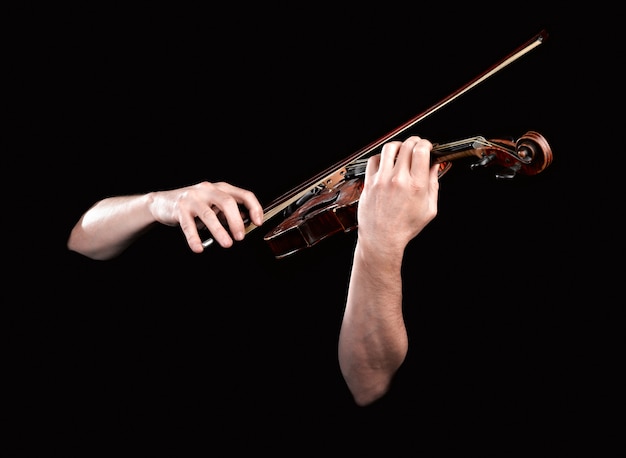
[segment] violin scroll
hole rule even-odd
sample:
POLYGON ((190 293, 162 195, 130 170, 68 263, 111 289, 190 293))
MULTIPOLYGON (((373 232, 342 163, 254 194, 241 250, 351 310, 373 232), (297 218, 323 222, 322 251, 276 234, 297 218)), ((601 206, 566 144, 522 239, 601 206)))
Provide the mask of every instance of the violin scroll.
POLYGON ((497 179, 512 179, 516 174, 535 175, 543 171, 552 163, 553 157, 551 148, 546 139, 536 131, 529 131, 516 141, 509 139, 496 139, 488 140, 480 136, 441 145, 435 144, 431 153, 433 162, 441 165, 440 177, 449 170, 452 161, 463 157, 474 156, 480 159, 471 165, 471 169, 492 165, 500 165, 501 171, 495 174, 497 179))
POLYGON ((529 175, 534 175, 539 173, 546 169, 552 162, 553 158, 551 147, 542 135, 534 131, 529 131, 524 136, 520 137, 516 143, 516 155, 523 166, 522 173, 529 175))

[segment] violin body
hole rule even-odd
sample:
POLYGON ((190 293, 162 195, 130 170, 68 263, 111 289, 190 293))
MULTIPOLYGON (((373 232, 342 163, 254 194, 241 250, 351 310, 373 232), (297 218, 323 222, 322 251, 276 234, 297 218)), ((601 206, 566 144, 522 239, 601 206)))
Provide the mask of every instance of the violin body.
POLYGON ((282 258, 301 250, 312 246, 332 235, 342 232, 348 232, 357 227, 357 206, 363 186, 363 177, 357 177, 339 183, 336 187, 324 190, 299 207, 263 238, 277 258, 282 258))

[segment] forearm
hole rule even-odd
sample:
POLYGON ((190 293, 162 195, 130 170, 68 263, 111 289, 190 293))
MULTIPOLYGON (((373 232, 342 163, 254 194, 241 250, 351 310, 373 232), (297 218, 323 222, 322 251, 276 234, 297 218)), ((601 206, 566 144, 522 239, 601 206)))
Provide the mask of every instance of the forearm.
POLYGON ((374 247, 371 251, 357 243, 355 252, 345 310, 339 338, 338 353, 340 367, 345 380, 358 405, 368 405, 383 396, 388 390, 392 379, 398 369, 403 362, 408 350, 408 341, 402 311, 402 286, 401 271, 402 253, 381 255, 374 247))
POLYGON ((151 198, 149 193, 144 195, 122 196, 107 198, 98 202, 84 214, 72 229, 67 244, 68 249, 97 260, 107 260, 119 255, 142 234, 146 232, 155 221, 149 207, 151 198))

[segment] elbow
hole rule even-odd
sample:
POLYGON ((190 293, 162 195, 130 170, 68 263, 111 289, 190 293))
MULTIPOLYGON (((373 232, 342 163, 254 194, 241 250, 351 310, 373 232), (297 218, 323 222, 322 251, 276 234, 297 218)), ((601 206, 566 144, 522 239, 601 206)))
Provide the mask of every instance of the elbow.
POLYGON ((114 258, 123 252, 128 244, 115 244, 111 243, 107 244, 99 241, 92 236, 90 236, 77 224, 72 230, 66 242, 66 247, 68 250, 97 261, 106 261, 114 258))
POLYGON ((355 403, 360 407, 365 407, 370 405, 382 398, 386 395, 389 390, 389 386, 387 386, 378 388, 359 391, 352 391, 352 395, 355 403))
POLYGON ((385 365, 382 367, 372 367, 368 365, 355 364, 353 360, 349 365, 350 360, 346 361, 340 357, 340 366, 342 375, 355 403, 359 406, 364 407, 374 403, 385 396, 391 388, 392 381, 398 365, 385 365))
POLYGON ((66 248, 70 251, 83 255, 87 256, 85 252, 81 247, 80 245, 76 243, 74 239, 71 236, 66 243, 66 248))
POLYGON ((69 236, 66 242, 66 248, 70 251, 89 257, 92 257, 89 248, 89 243, 87 243, 87 239, 83 232, 80 229, 78 223, 71 231, 69 236))
POLYGON ((85 251, 77 241, 73 235, 72 233, 66 243, 66 248, 70 251, 89 257, 87 253, 85 251))
POLYGON ((95 259, 98 255, 93 253, 85 245, 80 242, 80 238, 76 236, 73 232, 68 239, 66 243, 66 247, 68 250, 90 258, 95 259))
POLYGON ((75 238, 70 237, 67 242, 66 246, 68 250, 74 252, 91 259, 98 261, 104 261, 109 260, 113 258, 117 255, 115 252, 108 250, 98 250, 91 247, 85 244, 82 244, 75 238))
POLYGON ((384 397, 389 391, 391 387, 391 377, 386 374, 385 375, 377 374, 378 375, 370 374, 370 376, 358 378, 350 377, 345 378, 349 390, 355 403, 359 406, 364 407, 374 403, 384 397))

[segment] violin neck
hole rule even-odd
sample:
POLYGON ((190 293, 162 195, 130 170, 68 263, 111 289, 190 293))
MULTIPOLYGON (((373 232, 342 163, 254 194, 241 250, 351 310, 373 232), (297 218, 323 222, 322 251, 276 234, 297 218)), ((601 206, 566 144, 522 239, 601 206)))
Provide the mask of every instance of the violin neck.
MULTIPOLYGON (((434 144, 431 153, 432 164, 440 164, 454 159, 473 155, 475 150, 490 144, 483 136, 477 136, 465 139, 442 144, 434 144)), ((356 160, 346 166, 346 171, 345 178, 348 179, 359 177, 364 175, 369 157, 364 157, 356 160)))

